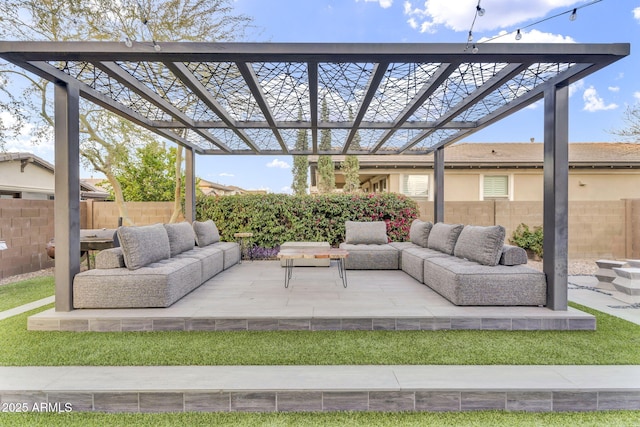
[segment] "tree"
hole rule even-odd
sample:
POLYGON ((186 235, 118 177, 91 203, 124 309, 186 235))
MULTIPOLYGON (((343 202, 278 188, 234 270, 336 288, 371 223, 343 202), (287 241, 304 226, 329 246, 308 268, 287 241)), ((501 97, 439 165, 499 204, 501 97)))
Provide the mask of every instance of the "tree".
MULTIPOLYGON (((143 2, 132 0, 3 0, 3 15, 0 19, 0 39, 65 41, 76 40, 147 40, 157 44, 166 41, 229 41, 243 34, 252 19, 232 13, 233 0, 147 0, 143 2)), ((130 156, 130 150, 151 140, 150 133, 114 115, 83 101, 81 105, 80 122, 81 155, 86 162, 105 175, 113 188, 117 204, 126 225, 129 221, 120 185, 116 178, 124 161, 130 156)), ((0 147, 12 135, 29 125, 33 127, 32 138, 40 142, 52 139, 53 113, 47 94, 51 87, 49 83, 4 63, 0 63, 0 91, 8 92, 10 78, 20 76, 29 86, 18 95, 1 100, 3 110, 12 112, 12 120, 0 122, 0 147)), ((161 75, 160 79, 167 77, 169 73, 154 74, 163 68, 163 64, 143 64, 139 71, 146 74, 160 96, 169 97, 163 90, 175 90, 181 83, 176 81, 172 86, 153 80, 154 76, 161 75)), ((175 206, 180 207, 181 185, 176 185, 175 206)), ((182 147, 178 147, 176 170, 181 167, 182 147)), ((194 100, 187 99, 181 108, 186 111, 194 100)))
MULTIPOLYGON (((308 156, 304 155, 295 155, 293 161, 292 176, 293 174, 292 190, 295 195, 302 195, 307 194, 308 182, 308 156)), ((300 129, 297 134, 297 138, 294 149, 302 151, 308 150, 308 146, 307 133, 305 129, 300 129)), ((302 110, 299 108, 298 120, 302 121, 302 110)))
MULTIPOLYGON (((356 192, 360 190, 360 173, 359 160, 357 155, 347 155, 341 166, 341 170, 343 171, 345 178, 345 183, 343 189, 343 191, 347 193, 356 192)), ((350 149, 356 151, 360 150, 360 138, 359 131, 356 132, 350 146, 350 149)), ((349 120, 353 121, 353 115, 350 107, 349 112, 349 120)))
POLYGON ((628 140, 636 142, 640 142, 640 102, 633 105, 628 106, 624 114, 623 119, 626 124, 625 128, 612 131, 612 133, 621 137, 628 140))
MULTIPOLYGON (((335 188, 335 170, 333 161, 330 155, 320 154, 318 160, 318 179, 317 186, 319 193, 331 193, 335 188)), ((329 129, 321 129, 321 138, 319 146, 319 151, 331 151, 331 133, 329 129)), ((329 117, 326 99, 323 99, 321 114, 321 119, 323 122, 327 122, 329 117)))

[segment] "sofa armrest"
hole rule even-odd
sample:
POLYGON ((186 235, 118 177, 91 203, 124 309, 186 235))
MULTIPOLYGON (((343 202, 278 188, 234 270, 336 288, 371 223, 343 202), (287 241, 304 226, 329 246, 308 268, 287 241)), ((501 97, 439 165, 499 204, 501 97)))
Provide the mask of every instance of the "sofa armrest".
POLYGON ((122 250, 120 247, 116 247, 100 251, 95 258, 95 265, 96 269, 102 269, 123 268, 125 267, 124 258, 122 250))
POLYGON ((499 262, 500 265, 511 266, 526 264, 528 259, 526 251, 522 248, 516 246, 508 245, 503 245, 502 251, 499 262))

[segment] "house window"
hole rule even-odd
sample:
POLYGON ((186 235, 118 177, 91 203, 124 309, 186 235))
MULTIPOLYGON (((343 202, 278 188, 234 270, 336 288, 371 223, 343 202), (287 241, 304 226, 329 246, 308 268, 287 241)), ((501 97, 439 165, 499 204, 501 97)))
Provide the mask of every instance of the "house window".
POLYGON ((411 197, 428 197, 428 175, 403 175, 402 180, 402 186, 401 190, 402 194, 411 197))
POLYGON ((500 199, 509 198, 509 177, 506 175, 494 176, 484 176, 483 183, 483 199, 500 199))

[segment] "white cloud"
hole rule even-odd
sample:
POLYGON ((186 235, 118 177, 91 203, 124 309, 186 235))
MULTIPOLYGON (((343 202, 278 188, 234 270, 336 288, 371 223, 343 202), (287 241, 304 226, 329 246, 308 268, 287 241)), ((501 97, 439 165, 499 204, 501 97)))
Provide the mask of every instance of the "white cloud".
POLYGON ((285 186, 280 189, 279 193, 290 194, 294 193, 293 192, 290 186, 285 186))
POLYGON ((609 86, 608 89, 609 91, 614 92, 618 92, 620 91, 620 87, 618 86, 609 86))
POLYGON ((223 172, 219 174, 219 176, 226 177, 233 177, 236 175, 229 173, 223 172))
POLYGON ((267 167, 274 168, 279 168, 286 169, 290 168, 290 165, 286 162, 278 159, 274 159, 266 165, 267 167))
POLYGON ((569 97, 573 96, 576 92, 581 91, 584 87, 584 80, 580 80, 574 83, 569 86, 569 97))
MULTIPOLYGON (((503 28, 511 28, 525 22, 545 17, 550 12, 559 8, 566 8, 577 3, 577 0, 537 0, 519 1, 515 7, 513 0, 495 0, 483 6, 487 12, 476 20, 474 29, 479 31, 503 28)), ((421 21, 421 32, 434 31, 435 27, 443 26, 456 31, 468 31, 470 24, 474 18, 477 0, 425 0, 422 9, 409 1, 404 2, 404 13, 421 21)))
POLYGON ((640 91, 638 92, 634 92, 634 94, 633 95, 636 100, 640 101, 640 91))
POLYGON ((583 95, 583 99, 585 103, 584 109, 585 111, 594 112, 605 110, 617 109, 618 105, 614 103, 606 104, 603 99, 597 93, 596 89, 592 85, 584 91, 583 95))
MULTIPOLYGON (((363 0, 366 2, 377 2, 383 8, 388 8, 392 6, 393 0, 363 0)), ((360 0, 355 0, 358 1, 360 0)))
POLYGON ((633 11, 634 18, 639 21, 640 21, 640 7, 636 7, 633 11))
MULTIPOLYGON (((521 30, 522 39, 517 42, 522 43, 575 43, 575 40, 569 36, 564 36, 551 33, 542 32, 534 29, 530 31, 521 30)), ((515 34, 513 33, 509 34, 508 32, 503 30, 498 33, 497 36, 489 37, 484 37, 478 40, 478 43, 487 42, 503 43, 508 42, 515 42, 515 34)))

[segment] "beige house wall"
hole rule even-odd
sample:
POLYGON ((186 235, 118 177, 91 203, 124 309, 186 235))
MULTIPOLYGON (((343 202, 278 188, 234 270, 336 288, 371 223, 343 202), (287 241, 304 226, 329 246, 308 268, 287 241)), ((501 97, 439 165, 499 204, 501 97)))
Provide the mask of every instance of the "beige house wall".
POLYGON ((4 191, 8 191, 24 193, 24 198, 35 199, 42 199, 47 200, 49 195, 53 195, 54 191, 54 172, 32 163, 27 163, 22 173, 21 168, 21 161, 10 161, 0 162, 0 189, 4 191))
MULTIPOLYGON (((450 169, 445 169, 445 201, 480 201, 483 175, 509 175, 510 191, 510 201, 543 201, 543 169, 511 169, 472 169, 468 170, 450 169)), ((569 169, 569 201, 576 201, 618 200, 636 198, 640 193, 640 170, 630 169, 592 170, 586 171, 582 169, 569 169)), ((376 171, 375 180, 386 175, 388 184, 387 188, 389 192, 401 192, 401 179, 404 174, 423 174, 429 176, 429 201, 433 201, 434 185, 432 170, 408 169, 382 169, 376 171)))
MULTIPOLYGON (((158 223, 168 223, 171 217, 173 206, 173 202, 128 202, 126 204, 129 217, 135 225, 148 225, 158 223)), ((87 215, 86 228, 117 228, 118 224, 119 212, 117 206, 114 202, 88 201, 81 203, 87 211, 92 211, 92 215, 87 215)), ((181 216, 177 221, 183 221, 185 217, 181 216)))

